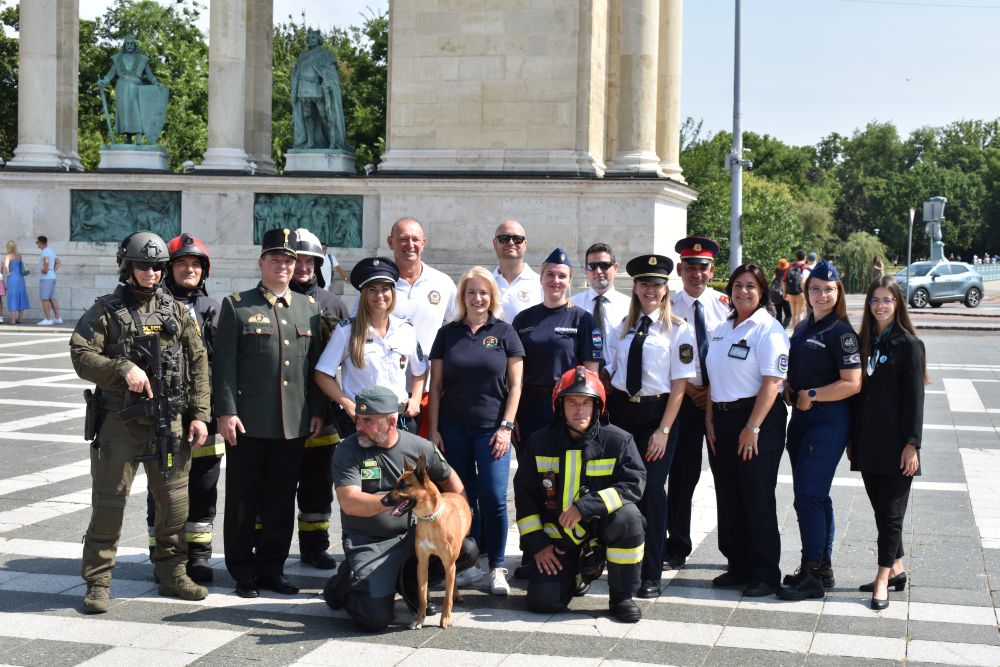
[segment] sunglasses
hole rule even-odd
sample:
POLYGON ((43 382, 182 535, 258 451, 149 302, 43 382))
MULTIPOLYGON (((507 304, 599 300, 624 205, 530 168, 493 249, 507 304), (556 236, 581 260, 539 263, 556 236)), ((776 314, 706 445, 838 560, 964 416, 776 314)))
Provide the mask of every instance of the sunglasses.
POLYGON ((151 262, 133 262, 134 268, 139 271, 161 271, 163 266, 159 263, 151 262))
POLYGON ((506 244, 512 242, 517 245, 519 245, 525 242, 526 238, 525 236, 517 235, 502 234, 495 236, 496 240, 502 244, 506 244))
POLYGON ((615 265, 613 262, 603 261, 597 262, 588 262, 585 266, 587 270, 591 271, 595 271, 599 269, 606 272, 615 265))

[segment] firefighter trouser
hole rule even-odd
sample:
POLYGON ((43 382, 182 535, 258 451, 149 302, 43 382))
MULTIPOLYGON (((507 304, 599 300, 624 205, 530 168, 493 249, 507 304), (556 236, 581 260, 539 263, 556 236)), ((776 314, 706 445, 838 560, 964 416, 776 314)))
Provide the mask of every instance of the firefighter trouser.
MULTIPOLYGON (((222 455, 224 451, 224 443, 208 444, 192 453, 191 465, 188 480, 189 509, 184 531, 184 537, 187 544, 188 561, 211 559, 214 522, 217 511, 217 488, 221 470, 222 455)), ((155 505, 152 493, 147 493, 147 525, 151 555, 155 542, 155 505)))
POLYGON ((335 443, 339 441, 339 436, 334 433, 329 435, 323 435, 306 441, 303 456, 299 483, 297 491, 299 550, 301 554, 324 552, 329 548, 329 527, 332 509, 333 494, 332 461, 335 443))
MULTIPOLYGON (((125 505, 138 467, 136 456, 153 454, 153 427, 147 424, 123 423, 114 412, 105 414, 98 439, 99 449, 91 448, 92 514, 84 542, 81 575, 88 583, 109 583, 116 558, 117 547, 121 532, 125 505)), ((188 473, 190 466, 190 449, 183 441, 174 460, 174 471, 169 480, 163 481, 159 460, 144 462, 148 486, 154 500, 156 519, 154 528, 155 548, 152 559, 159 571, 173 571, 186 561, 186 545, 183 538, 184 523, 188 513, 188 473)), ((180 434, 179 419, 174 428, 180 434)))
MULTIPOLYGON (((606 547, 609 592, 612 605, 634 596, 640 584, 640 570, 643 557, 645 528, 642 515, 635 504, 628 503, 600 521, 598 538, 606 547)), ((568 548, 565 554, 559 556, 562 569, 554 576, 533 570, 527 586, 527 603, 530 610, 537 613, 554 613, 564 610, 568 605, 576 590, 580 547, 568 548)))

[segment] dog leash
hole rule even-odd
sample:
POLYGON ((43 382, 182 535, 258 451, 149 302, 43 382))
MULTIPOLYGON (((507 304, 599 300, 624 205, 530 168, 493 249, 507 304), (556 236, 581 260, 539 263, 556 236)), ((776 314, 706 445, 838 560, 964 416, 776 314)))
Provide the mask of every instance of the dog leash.
POLYGON ((419 521, 428 522, 434 522, 443 511, 444 509, 444 503, 442 502, 438 508, 430 515, 424 517, 418 516, 414 517, 419 521))

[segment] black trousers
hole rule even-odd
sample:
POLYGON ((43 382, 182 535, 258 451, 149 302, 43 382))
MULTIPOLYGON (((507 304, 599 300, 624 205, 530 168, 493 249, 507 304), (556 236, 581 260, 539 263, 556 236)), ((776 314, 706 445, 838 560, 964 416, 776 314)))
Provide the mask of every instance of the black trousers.
POLYGON ((713 410, 713 421, 716 437, 716 461, 715 472, 719 503, 718 510, 720 535, 727 535, 726 555, 729 571, 743 577, 777 587, 780 580, 780 537, 776 513, 775 491, 780 460, 783 452, 787 409, 782 400, 778 398, 761 425, 761 430, 758 436, 758 455, 745 462, 737 455, 739 434, 748 421, 753 407, 727 411, 713 410))
POLYGON ((903 524, 913 478, 898 474, 888 475, 862 474, 863 482, 874 512, 877 530, 878 566, 890 568, 896 559, 902 558, 904 554, 902 535, 903 524))
POLYGON ((224 529, 225 558, 227 569, 235 580, 243 580, 258 576, 273 576, 282 574, 285 561, 288 555, 295 522, 294 505, 304 449, 305 438, 289 439, 267 439, 238 435, 237 446, 226 445, 227 466, 224 529), (254 535, 258 511, 261 525, 259 539, 254 535))
MULTIPOLYGON (((217 511, 217 487, 221 472, 221 459, 221 455, 192 456, 188 490, 189 496, 189 511, 185 526, 185 540, 188 546, 188 561, 210 559, 212 555, 212 545, 214 522, 217 511)), ((150 549, 156 546, 153 529, 155 525, 155 505, 152 493, 147 492, 147 523, 150 539, 150 549)))
POLYGON ((298 523, 299 547, 302 554, 325 552, 330 547, 329 530, 333 497, 332 460, 335 444, 327 444, 319 446, 306 446, 303 455, 297 497, 299 512, 298 523))
MULTIPOLYGON (((675 426, 678 433, 674 456, 670 468, 667 489, 667 530, 668 534, 664 555, 687 558, 692 553, 692 542, 690 532, 693 494, 700 478, 702 466, 702 453, 705 434, 705 411, 698 408, 689 396, 684 396, 675 426)), ((714 457, 709 457, 709 463, 714 472, 714 457)))
MULTIPOLYGON (((601 520, 599 527, 599 541, 607 547, 608 586, 611 604, 633 598, 640 584, 640 563, 615 562, 629 559, 617 557, 614 550, 633 550, 642 545, 644 532, 643 518, 636 506, 630 503, 601 520)), ((563 568, 557 574, 549 575, 533 569, 528 582, 526 599, 529 610, 538 613, 555 613, 565 609, 573 597, 579 565, 580 548, 569 548, 564 555, 557 555, 563 568)))
POLYGON ((624 392, 614 391, 609 398, 608 407, 611 423, 632 434, 644 463, 647 475, 645 490, 637 505, 646 522, 645 539, 645 551, 642 564, 641 575, 643 580, 659 581, 661 577, 666 537, 668 509, 668 497, 665 487, 676 448, 678 429, 672 428, 669 435, 665 455, 657 461, 646 461, 645 456, 649 439, 660 423, 668 400, 667 395, 656 401, 637 403, 630 402, 624 392))

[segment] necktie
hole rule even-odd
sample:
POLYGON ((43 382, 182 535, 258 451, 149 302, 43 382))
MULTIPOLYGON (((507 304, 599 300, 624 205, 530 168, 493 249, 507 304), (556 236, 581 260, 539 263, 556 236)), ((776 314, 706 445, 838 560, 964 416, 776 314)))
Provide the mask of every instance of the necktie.
POLYGON ((630 346, 627 363, 626 390, 631 397, 638 394, 642 386, 642 349, 646 339, 651 320, 648 316, 643 315, 641 318, 630 346))
POLYGON ((607 336, 606 323, 606 315, 605 302, 609 300, 604 295, 597 295, 594 299, 594 308, 593 313, 596 325, 603 335, 607 336))
POLYGON ((701 376, 703 386, 709 386, 709 378, 707 372, 706 359, 708 351, 708 343, 705 323, 703 306, 700 301, 694 300, 694 310, 695 330, 701 376))

